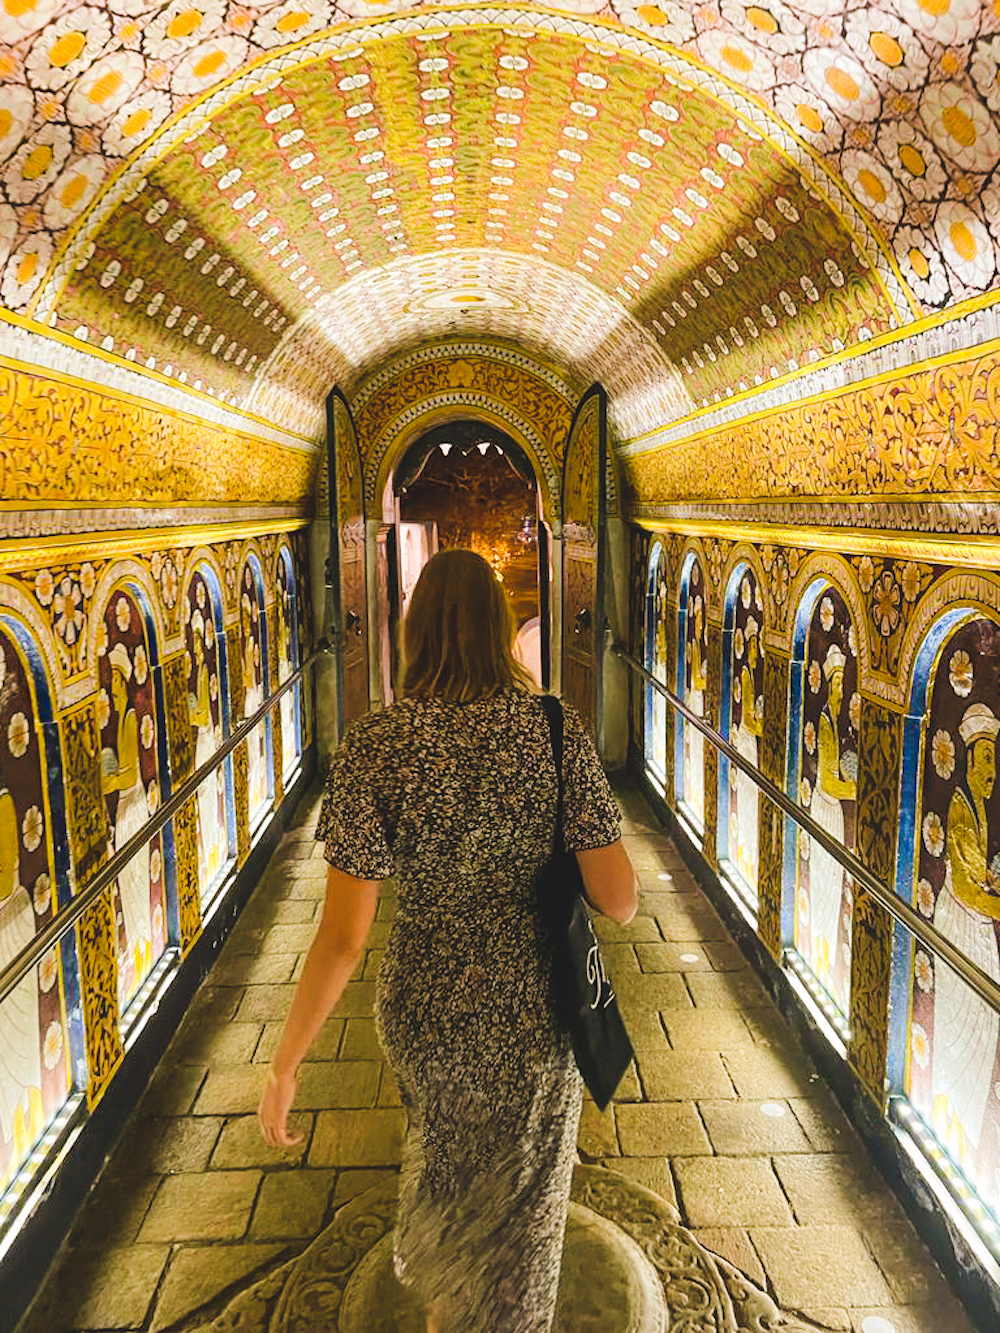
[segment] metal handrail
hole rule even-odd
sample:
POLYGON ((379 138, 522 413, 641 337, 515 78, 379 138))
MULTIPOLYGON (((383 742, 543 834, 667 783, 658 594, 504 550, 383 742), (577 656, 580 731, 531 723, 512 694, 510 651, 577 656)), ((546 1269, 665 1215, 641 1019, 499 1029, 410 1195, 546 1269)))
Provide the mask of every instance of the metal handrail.
POLYGON ((48 951, 68 932, 116 878, 127 863, 194 795, 203 781, 215 771, 232 752, 274 708, 283 695, 304 679, 305 669, 322 653, 318 648, 283 682, 272 692, 251 717, 243 721, 204 764, 197 768, 157 811, 100 869, 94 877, 0 972, 0 1005, 48 951))
POLYGON ((887 888, 865 866, 804 811, 783 791, 765 776, 675 694, 637 661, 621 645, 613 645, 612 651, 634 671, 661 693, 672 707, 699 730, 711 743, 752 780, 770 801, 782 810, 828 852, 872 898, 933 953, 944 960, 976 993, 994 1011, 1000 1012, 1000 985, 956 948, 951 941, 887 888))

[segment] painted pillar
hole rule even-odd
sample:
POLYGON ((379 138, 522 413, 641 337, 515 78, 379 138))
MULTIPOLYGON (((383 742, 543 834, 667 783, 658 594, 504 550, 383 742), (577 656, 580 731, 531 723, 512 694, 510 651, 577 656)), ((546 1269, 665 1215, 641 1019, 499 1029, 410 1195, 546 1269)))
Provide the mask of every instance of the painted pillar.
MULTIPOLYGON (((108 887, 82 916, 76 927, 84 1021, 88 1078, 87 1087, 88 1106, 93 1107, 100 1099, 121 1062, 123 1052, 118 1004, 117 939, 112 885, 108 887)), ((75 881, 74 892, 82 890, 107 860, 109 833, 106 807, 101 788, 100 757, 100 729, 97 722, 96 699, 92 697, 76 710, 63 716, 69 825, 75 881)))
MULTIPOLYGON (((887 1058, 890 980, 892 949, 892 918, 866 893, 855 886, 852 933, 849 1062, 865 1088, 883 1111, 886 1103, 885 1081, 887 1058)), ((899 779, 902 751, 902 715, 885 704, 862 696, 859 744, 856 847, 859 860, 889 889, 894 885, 898 817, 899 779)))
MULTIPOLYGON (((182 954, 187 952, 199 935, 201 928, 201 895, 199 881, 197 839, 197 796, 193 795, 173 818, 174 846, 177 894, 178 938, 182 954)), ((188 668, 183 651, 166 660, 161 668, 171 773, 177 787, 189 779, 194 769, 194 757, 188 701, 188 668)))

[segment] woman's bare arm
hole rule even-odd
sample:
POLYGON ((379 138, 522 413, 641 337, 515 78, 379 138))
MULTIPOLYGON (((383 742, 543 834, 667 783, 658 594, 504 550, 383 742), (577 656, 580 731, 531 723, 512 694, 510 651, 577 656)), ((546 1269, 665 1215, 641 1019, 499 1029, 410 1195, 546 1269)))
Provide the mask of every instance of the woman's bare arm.
POLYGON ((626 924, 634 918, 638 905, 637 888, 634 870, 620 838, 607 846, 575 852, 583 880, 588 902, 602 914, 621 924, 626 924))
POLYGON ((328 872, 324 910, 304 965, 271 1067, 269 1080, 261 1101, 258 1117, 265 1140, 273 1146, 285 1146, 301 1140, 287 1132, 287 1116, 294 1098, 297 1071, 317 1033, 340 998, 357 965, 376 914, 379 881, 359 879, 331 866, 328 872))

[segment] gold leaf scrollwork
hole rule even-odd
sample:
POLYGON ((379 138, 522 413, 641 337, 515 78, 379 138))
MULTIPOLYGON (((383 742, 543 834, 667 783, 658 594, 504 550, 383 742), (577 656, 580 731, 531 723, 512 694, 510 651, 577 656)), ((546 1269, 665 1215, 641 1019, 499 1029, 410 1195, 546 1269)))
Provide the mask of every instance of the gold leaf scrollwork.
POLYGON ((110 837, 105 803, 101 789, 99 758, 100 750, 100 736, 94 700, 88 700, 82 707, 64 716, 62 721, 68 818, 76 891, 85 886, 107 858, 110 837))
MULTIPOLYGON (((882 1104, 887 1055, 892 932, 891 918, 866 892, 856 890, 852 929, 850 1009, 851 1040, 848 1059, 872 1097, 882 1104)), ((898 786, 902 738, 900 715, 882 704, 863 697, 859 737, 857 846, 859 858, 883 884, 890 886, 894 879, 898 806, 898 786)))
POLYGON ((175 785, 179 785, 190 777, 194 767, 194 750, 188 700, 188 671, 184 653, 179 653, 163 662, 162 675, 171 771, 175 785))
MULTIPOLYGON (((782 949, 781 918, 783 846, 783 814, 765 796, 759 802, 758 931, 773 956, 780 957, 782 949)), ((768 779, 780 787, 784 778, 788 697, 789 659, 783 654, 770 650, 764 655, 763 690, 763 732, 761 740, 761 770, 768 779)))
POLYGON ((93 1108, 100 1099, 120 1064, 123 1051, 119 1026, 116 930, 112 893, 109 886, 80 918, 77 929, 88 1074, 87 1097, 89 1107, 93 1108))
POLYGON ((192 796, 174 817, 173 825, 177 870, 177 888, 181 946, 182 954, 186 953, 200 934, 202 923, 198 867, 197 828, 197 796, 192 796))
POLYGON ((234 793, 236 816, 237 844, 237 857, 240 865, 247 859, 250 847, 249 820, 249 759, 246 739, 233 750, 234 793))

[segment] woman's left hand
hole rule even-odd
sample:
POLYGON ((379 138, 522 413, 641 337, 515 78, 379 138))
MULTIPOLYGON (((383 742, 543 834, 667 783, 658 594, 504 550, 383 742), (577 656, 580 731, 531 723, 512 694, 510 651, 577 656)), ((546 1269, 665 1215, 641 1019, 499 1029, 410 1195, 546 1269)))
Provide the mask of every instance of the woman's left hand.
POLYGON ((271 1068, 258 1109, 258 1120, 265 1143, 272 1147, 291 1147, 303 1142, 304 1134, 291 1135, 288 1131, 288 1117, 296 1093, 297 1077, 291 1074, 278 1074, 271 1068))

